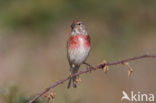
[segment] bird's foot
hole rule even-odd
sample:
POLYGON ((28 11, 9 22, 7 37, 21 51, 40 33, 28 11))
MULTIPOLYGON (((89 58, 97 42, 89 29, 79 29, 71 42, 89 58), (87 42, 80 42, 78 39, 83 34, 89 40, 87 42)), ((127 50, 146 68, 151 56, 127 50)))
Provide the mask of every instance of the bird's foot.
POLYGON ((88 69, 90 73, 92 71, 92 67, 93 69, 94 67, 88 63, 84 62, 82 63, 86 65, 87 65, 87 71, 88 69))

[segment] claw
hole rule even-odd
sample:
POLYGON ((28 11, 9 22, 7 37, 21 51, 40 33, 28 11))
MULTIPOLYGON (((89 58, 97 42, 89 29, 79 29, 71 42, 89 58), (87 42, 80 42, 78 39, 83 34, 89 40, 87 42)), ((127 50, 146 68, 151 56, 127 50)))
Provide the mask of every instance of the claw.
POLYGON ((83 64, 87 65, 87 71, 88 69, 91 74, 92 69, 90 68, 94 67, 88 63, 84 62, 83 64))
POLYGON ((87 70, 91 73, 92 70, 89 65, 87 68, 87 70))

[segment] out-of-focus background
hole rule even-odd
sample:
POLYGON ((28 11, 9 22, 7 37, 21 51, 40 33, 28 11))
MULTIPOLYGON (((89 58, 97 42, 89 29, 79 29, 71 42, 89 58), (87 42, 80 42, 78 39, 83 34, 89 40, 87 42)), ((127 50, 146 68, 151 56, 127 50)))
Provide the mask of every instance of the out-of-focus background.
MULTIPOLYGON (((78 0, 1 0, 0 3, 0 103, 26 103, 28 100, 47 87, 64 78, 69 75, 69 67, 66 55, 66 42, 71 32, 70 27, 73 20, 76 19, 82 20, 86 24, 88 32, 91 36, 92 48, 87 62, 93 65, 99 64, 104 60, 110 62, 130 57, 141 55, 145 53, 156 54, 156 1, 152 0, 78 0)), ((106 74, 101 70, 80 76, 82 80, 77 89, 66 89, 67 85, 67 82, 59 86, 54 89, 56 96, 54 103, 120 103, 123 90, 130 94, 131 91, 145 93, 151 93, 156 94, 156 84, 155 80, 156 76, 156 59, 141 59, 143 60, 134 61, 130 63, 134 70, 134 72, 129 79, 127 75, 127 67, 121 65, 110 67, 110 71, 106 74)), ((45 103, 46 100, 42 97, 39 102, 45 103)), ((81 66, 81 70, 85 68, 87 66, 81 66)))

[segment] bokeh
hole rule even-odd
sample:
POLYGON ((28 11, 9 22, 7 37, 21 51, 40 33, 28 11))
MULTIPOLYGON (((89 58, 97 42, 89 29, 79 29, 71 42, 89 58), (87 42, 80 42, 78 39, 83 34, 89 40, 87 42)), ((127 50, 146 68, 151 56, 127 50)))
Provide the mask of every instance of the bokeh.
MULTIPOLYGON (((137 56, 147 53, 156 54, 156 0, 1 0, 0 3, 0 103, 27 103, 29 99, 46 88, 69 75, 69 67, 66 54, 66 42, 71 32, 70 25, 74 19, 78 19, 84 22, 91 37, 91 42, 92 48, 89 56, 87 62, 93 65, 99 64, 104 60, 111 62, 130 57, 137 56)), ((110 71, 106 74, 101 70, 80 76, 82 80, 77 89, 67 89, 67 82, 57 87, 53 90, 56 94, 56 98, 50 102, 61 103, 120 103, 123 90, 129 93, 133 91, 137 93, 139 91, 142 93, 152 93, 156 95, 156 84, 155 80, 156 66, 156 59, 141 59, 143 60, 134 61, 129 64, 134 68, 134 72, 129 79, 127 75, 127 67, 122 65, 110 67, 110 71)), ((45 98, 41 97, 39 102, 45 103, 45 98)), ((85 69, 86 66, 82 65, 81 70, 85 69)), ((128 103, 128 100, 123 102, 128 103)))

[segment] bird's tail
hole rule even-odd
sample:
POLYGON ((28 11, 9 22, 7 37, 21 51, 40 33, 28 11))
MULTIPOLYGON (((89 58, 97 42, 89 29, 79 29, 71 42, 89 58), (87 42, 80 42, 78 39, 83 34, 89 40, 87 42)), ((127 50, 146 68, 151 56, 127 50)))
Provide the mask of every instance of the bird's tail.
MULTIPOLYGON (((74 76, 76 77, 70 78, 67 88, 70 88, 72 86, 74 88, 76 88, 77 87, 75 82, 77 77, 78 76, 74 76)), ((75 66, 73 69, 72 65, 70 69, 71 75, 77 73, 79 68, 79 66, 75 66)))

